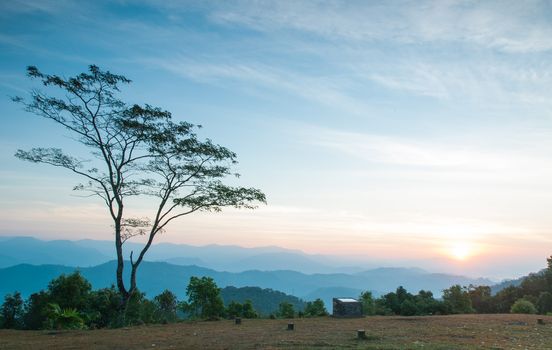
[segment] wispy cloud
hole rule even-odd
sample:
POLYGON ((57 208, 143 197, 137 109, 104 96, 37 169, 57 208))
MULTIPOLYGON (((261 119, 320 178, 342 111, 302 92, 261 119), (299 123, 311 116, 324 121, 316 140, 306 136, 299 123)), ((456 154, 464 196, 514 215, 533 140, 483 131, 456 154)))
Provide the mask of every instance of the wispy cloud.
POLYGON ((10 1, 5 1, 0 4, 0 8, 2 15, 11 15, 20 13, 39 12, 50 14, 63 12, 70 8, 75 8, 79 6, 75 2, 64 0, 12 0, 10 1))
POLYGON ((289 96, 297 97, 331 106, 352 113, 361 113, 367 106, 361 102, 351 97, 345 92, 347 81, 341 81, 330 76, 308 75, 296 71, 280 69, 258 63, 242 63, 200 62, 194 59, 182 58, 168 60, 158 59, 145 60, 150 64, 199 82, 233 87, 231 83, 236 82, 242 84, 242 88, 247 91, 254 87, 275 90, 285 93, 289 96))
POLYGON ((315 34, 330 39, 342 39, 358 41, 396 41, 406 43, 426 42, 437 43, 465 43, 488 47, 507 52, 536 52, 552 50, 552 26, 546 11, 549 5, 546 1, 521 2, 517 1, 500 1, 474 2, 454 0, 450 1, 405 1, 393 2, 305 1, 284 2, 280 1, 238 1, 239 6, 227 5, 213 13, 213 19, 222 22, 244 25, 258 30, 269 31, 291 29, 315 34))
POLYGON ((471 150, 467 147, 456 148, 443 144, 439 144, 392 136, 343 131, 314 127, 305 129, 306 140, 314 145, 332 149, 345 154, 371 162, 415 166, 442 167, 478 167, 497 167, 508 164, 509 160, 497 155, 486 154, 476 150, 471 150))

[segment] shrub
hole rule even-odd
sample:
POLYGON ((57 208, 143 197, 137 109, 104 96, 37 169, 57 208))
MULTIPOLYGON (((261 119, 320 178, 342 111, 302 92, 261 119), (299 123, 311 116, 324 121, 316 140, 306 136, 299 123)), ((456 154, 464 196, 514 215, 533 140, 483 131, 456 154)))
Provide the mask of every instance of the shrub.
POLYGON ((304 313, 304 315, 308 317, 312 317, 327 316, 328 314, 323 301, 320 299, 316 299, 315 301, 307 303, 304 313))
POLYGON ((60 329, 81 329, 85 328, 84 322, 77 310, 73 308, 69 308, 61 309, 59 305, 54 303, 49 303, 47 310, 47 316, 49 327, 47 328, 60 329))
POLYGON ((279 304, 279 307, 278 316, 282 318, 294 318, 295 314, 295 312, 292 304, 287 302, 283 302, 279 304))
POLYGON ((376 308, 374 299, 372 293, 369 291, 365 291, 360 294, 359 298, 362 304, 362 311, 363 315, 374 315, 376 312, 376 308))
POLYGON ((18 329, 22 328, 23 324, 23 301, 19 292, 15 292, 14 294, 7 294, 4 299, 1 309, 1 321, 0 326, 3 328, 13 328, 18 329))
POLYGON ((86 316, 87 323, 93 328, 116 327, 121 325, 122 321, 121 316, 121 305, 122 303, 121 296, 113 285, 109 288, 105 288, 94 291, 90 294, 86 316))
POLYGON ((47 307, 50 302, 50 295, 44 291, 39 291, 41 292, 31 294, 25 305, 26 314, 23 317, 24 327, 27 329, 39 329, 47 327, 47 307))
POLYGON ((258 314, 254 308, 251 300, 246 300, 242 306, 242 317, 246 318, 247 319, 258 318, 259 315, 258 314))
POLYGON ((552 293, 546 291, 540 293, 537 303, 539 313, 544 314, 548 314, 546 313, 552 312, 552 293))
POLYGON ((51 302, 59 305, 62 309, 67 308, 73 308, 79 310, 85 310, 92 287, 90 283, 77 271, 68 275, 63 274, 51 281, 48 286, 48 294, 49 292, 51 302))
POLYGON ((413 316, 417 314, 418 310, 415 302, 411 300, 407 299, 402 302, 400 308, 400 314, 404 316, 413 316))
POLYGON ((177 319, 177 314, 176 314, 178 302, 176 295, 169 290, 165 290, 154 298, 155 312, 155 321, 163 323, 175 322, 177 319))
POLYGON ((535 314, 538 312, 537 311, 533 303, 525 299, 518 299, 512 306, 510 310, 511 313, 522 314, 535 314))

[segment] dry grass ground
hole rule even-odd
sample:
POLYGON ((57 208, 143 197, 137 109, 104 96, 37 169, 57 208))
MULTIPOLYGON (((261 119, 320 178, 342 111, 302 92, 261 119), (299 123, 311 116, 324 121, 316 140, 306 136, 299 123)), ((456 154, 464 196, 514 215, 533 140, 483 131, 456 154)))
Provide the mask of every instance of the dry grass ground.
POLYGON ((0 330, 0 349, 191 349, 323 349, 349 348, 356 349, 544 349, 552 349, 552 317, 525 315, 455 315, 449 316, 415 317, 370 317, 359 319, 342 319, 326 318, 289 320, 295 324, 295 331, 286 331, 288 320, 244 320, 241 325, 235 325, 233 321, 197 322, 186 322, 168 325, 143 326, 112 330, 70 331, 55 332, 43 331, 22 331, 0 330), (367 339, 358 341, 356 334, 357 329, 366 329, 367 339), (537 318, 544 318, 546 325, 537 325, 537 318))

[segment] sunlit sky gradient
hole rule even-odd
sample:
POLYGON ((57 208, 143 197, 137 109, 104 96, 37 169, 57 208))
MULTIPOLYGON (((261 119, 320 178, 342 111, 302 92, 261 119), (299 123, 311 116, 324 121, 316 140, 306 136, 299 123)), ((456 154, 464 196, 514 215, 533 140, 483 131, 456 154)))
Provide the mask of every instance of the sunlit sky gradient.
MULTIPOLYGON (((134 80, 124 92, 126 101, 152 104, 171 110, 176 118, 204 125, 202 134, 239 153, 241 184, 259 187, 267 193, 269 205, 254 211, 229 210, 222 214, 201 214, 176 222, 159 240, 192 244, 276 245, 315 253, 353 256, 383 265, 405 265, 477 276, 512 277, 543 268, 552 248, 552 3, 548 1, 219 1, 61 1, 32 0, 0 2, 0 235, 30 235, 41 238, 111 239, 110 223, 101 202, 76 197, 71 188, 79 179, 57 169, 24 163, 12 157, 16 149, 37 146, 75 147, 69 136, 52 124, 25 113, 8 98, 38 86, 25 77, 25 66, 34 64, 47 73, 77 74, 93 63, 134 80)), ((148 203, 137 203, 136 213, 148 215, 148 203)))

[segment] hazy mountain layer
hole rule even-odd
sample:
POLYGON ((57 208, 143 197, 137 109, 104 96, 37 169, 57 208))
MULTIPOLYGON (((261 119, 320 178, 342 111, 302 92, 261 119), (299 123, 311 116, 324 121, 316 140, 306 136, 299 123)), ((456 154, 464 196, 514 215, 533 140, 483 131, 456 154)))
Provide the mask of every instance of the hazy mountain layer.
MULTIPOLYGON (((328 302, 335 296, 355 296, 362 290, 371 290, 376 296, 394 290, 401 285, 411 292, 417 292, 422 289, 431 291, 438 297, 442 290, 454 284, 468 285, 473 284, 490 284, 490 281, 482 279, 472 279, 460 276, 426 273, 416 269, 376 269, 353 274, 336 273, 332 274, 306 274, 290 270, 268 271, 251 270, 237 273, 220 271, 194 266, 182 266, 159 262, 144 262, 138 272, 138 287, 151 298, 166 289, 172 290, 180 299, 185 299, 185 290, 191 276, 205 276, 212 277, 220 287, 252 287, 269 288, 309 300, 320 298, 328 302)), ((18 290, 25 296, 47 287, 47 282, 63 273, 73 272, 76 268, 57 265, 33 265, 24 264, 0 269, 0 296, 18 290)), ((94 288, 106 287, 114 283, 115 262, 111 261, 97 266, 80 268, 81 273, 91 282, 94 288)))

